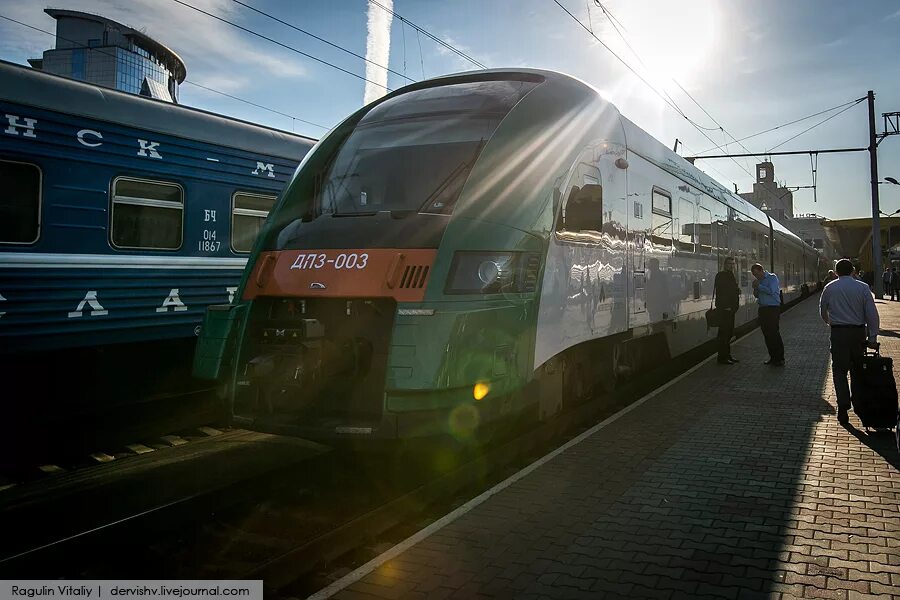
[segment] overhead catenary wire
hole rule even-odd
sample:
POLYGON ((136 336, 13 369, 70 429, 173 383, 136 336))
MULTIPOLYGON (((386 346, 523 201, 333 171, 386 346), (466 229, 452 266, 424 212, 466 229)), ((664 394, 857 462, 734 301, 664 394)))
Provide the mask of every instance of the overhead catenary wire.
MULTIPOLYGON (((741 146, 746 152, 751 153, 751 151, 744 146, 729 132, 724 127, 704 106, 673 77, 671 79, 686 96, 709 117, 716 126, 715 128, 703 128, 708 131, 717 129, 723 133, 723 145, 727 148, 728 143, 725 137, 729 137, 741 146)), ((643 66, 649 70, 646 64, 637 52, 629 42, 624 34, 620 29, 621 22, 604 6, 600 0, 594 0, 595 4, 600 7, 606 17, 620 38, 643 66)), ((749 169, 743 167, 743 170, 749 174, 749 169)), ((671 98, 667 91, 666 93, 667 97, 671 98)), ((718 148, 722 148, 721 144, 718 148)))
MULTIPOLYGON (((184 83, 215 93, 270 112, 326 130, 331 128, 284 112, 223 92, 185 78, 184 83)), ((61 40, 71 43, 76 47, 80 47, 77 42, 41 28, 23 22, 2 14, 0 14, 0 18, 39 32, 56 37, 61 40)), ((91 52, 96 52, 113 58, 117 58, 117 54, 105 51, 103 48, 91 47, 83 47, 91 52)))
POLYGON ((802 135, 840 115, 865 100, 867 99, 865 97, 856 101, 842 110, 813 125, 791 137, 770 148, 768 151, 770 152, 780 147, 802 135))
MULTIPOLYGON (((687 121, 711 143, 716 145, 716 142, 708 135, 704 129, 686 115, 682 109, 674 102, 668 99, 642 76, 635 69, 585 26, 582 21, 557 0, 553 0, 564 12, 578 24, 602 46, 649 88, 667 104, 687 121)), ((733 159, 732 160, 737 166, 751 177, 754 175, 737 161, 733 159)))
POLYGON ((467 54, 423 28, 407 19, 393 10, 388 8, 376 0, 370 0, 368 1, 395 17, 403 23, 407 24, 442 46, 482 69, 489 69, 486 65, 473 58, 467 54))
POLYGON ((425 79, 424 62, 424 58, 422 50, 420 34, 420 30, 416 30, 416 34, 419 52, 420 54, 420 62, 422 74, 422 79, 425 79))
MULTIPOLYGON (((761 135, 791 124, 841 108, 843 109, 775 146, 769 149, 769 152, 787 143, 837 116, 866 99, 866 96, 809 116, 744 138, 738 139, 724 128, 702 104, 675 78, 670 78, 680 90, 715 123, 722 132, 729 137, 749 154, 758 159, 767 160, 764 153, 754 153, 745 146, 742 142, 747 139, 761 135)), ((647 68, 644 62, 628 41, 617 25, 618 21, 612 13, 602 4, 601 0, 594 0, 595 4, 601 9, 613 28, 632 53, 643 66, 647 68)), ((814 203, 817 196, 817 161, 818 155, 810 155, 813 183, 814 203)), ((718 145, 704 152, 719 149, 724 145, 727 153, 728 141, 724 140, 723 145, 718 145)), ((749 175, 753 176, 746 168, 741 167, 749 175)), ((731 160, 740 166, 732 156, 731 160)), ((710 139, 713 144, 716 143, 710 139)))
MULTIPOLYGON (((780 129, 833 111, 850 105, 854 105, 867 99, 863 97, 858 99, 852 100, 830 108, 796 119, 756 133, 740 138, 736 141, 745 141, 780 129)), ((701 155, 716 149, 717 148, 710 148, 700 152, 696 156, 700 157, 701 155)))
MULTIPOLYGON (((710 164, 707 168, 716 173, 720 176, 725 180, 730 180, 731 178, 720 171, 710 164)), ((681 144, 685 151, 690 152, 690 148, 681 140, 681 144)))
MULTIPOLYGON (((312 33, 301 28, 276 16, 248 4, 240 0, 231 0, 235 3, 259 14, 306 35, 348 54, 403 78, 411 82, 416 81, 404 74, 392 69, 385 65, 382 65, 344 47, 312 33)), ((404 57, 405 55, 405 46, 404 48, 404 57)))
MULTIPOLYGON (((620 29, 620 25, 624 30, 624 27, 612 13, 608 11, 602 3, 598 0, 594 0, 594 4, 599 7, 610 23, 617 34, 632 54, 644 68, 649 71, 649 68, 635 49, 634 49, 620 29)), ((694 122, 695 127, 709 131, 716 131, 721 129, 721 126, 713 127, 706 127, 694 122)), ((678 104, 664 88, 662 92, 670 101, 673 105, 678 104)), ((679 107, 677 111, 687 118, 679 107)), ((590 18, 590 10, 588 5, 588 14, 590 18)))
POLYGON ((309 121, 265 106, 206 86, 185 79, 185 82, 196 87, 221 95, 246 104, 298 121, 326 130, 330 129, 330 127, 309 121))
POLYGON ((289 45, 259 33, 251 29, 192 5, 182 0, 171 0, 174 2, 224 23, 293 52, 340 71, 358 79, 362 80, 389 91, 393 91, 393 88, 370 80, 364 76, 358 74, 293 47, 289 45))

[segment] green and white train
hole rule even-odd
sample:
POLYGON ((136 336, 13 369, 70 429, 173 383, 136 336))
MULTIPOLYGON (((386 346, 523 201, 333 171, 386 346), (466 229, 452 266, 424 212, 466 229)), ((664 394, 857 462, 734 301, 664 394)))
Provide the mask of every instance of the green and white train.
POLYGON ((713 278, 726 256, 736 257, 742 294, 737 326, 756 318, 748 268, 756 261, 780 276, 785 304, 815 290, 822 278, 822 257, 795 235, 679 157, 626 118, 588 84, 557 72, 503 69, 447 76, 409 85, 357 111, 329 133, 306 156, 283 193, 259 237, 234 302, 208 310, 195 360, 195 375, 222 381, 236 421, 254 429, 313 437, 402 438, 448 433, 466 436, 485 423, 526 410, 546 418, 597 387, 612 388, 620 378, 686 352, 714 338, 703 317, 711 302, 713 278))

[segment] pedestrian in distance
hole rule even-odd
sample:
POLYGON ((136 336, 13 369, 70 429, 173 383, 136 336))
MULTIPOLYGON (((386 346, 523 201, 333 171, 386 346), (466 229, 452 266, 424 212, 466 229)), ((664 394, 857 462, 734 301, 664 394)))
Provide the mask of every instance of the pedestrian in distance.
POLYGON ((834 280, 838 278, 834 270, 829 270, 825 279, 825 284, 829 283, 834 280))
POLYGON ((731 355, 730 342, 733 335, 735 318, 740 303, 740 289, 734 274, 735 260, 731 257, 726 257, 723 263, 723 269, 715 275, 714 285, 715 305, 719 313, 719 323, 717 339, 718 349, 718 364, 730 365, 739 362, 731 355))
POLYGON ((891 294, 892 282, 892 273, 890 267, 885 266, 882 277, 883 285, 882 299, 884 299, 884 295, 885 293, 889 295, 891 294))
POLYGON ((784 345, 780 333, 780 320, 781 304, 780 285, 777 275, 765 271, 761 264, 757 263, 750 268, 754 279, 752 284, 754 296, 758 299, 758 321, 763 334, 770 358, 763 364, 774 366, 784 366, 784 345))
POLYGON ((896 267, 892 267, 891 286, 891 298, 894 302, 900 300, 900 273, 898 273, 896 267))
POLYGON ((879 329, 879 317, 873 297, 867 284, 854 279, 852 275, 852 265, 849 260, 843 259, 838 261, 836 268, 839 278, 825 286, 820 298, 820 316, 830 328, 833 379, 838 408, 838 421, 843 424, 848 423, 848 411, 851 406, 851 398, 848 376, 862 361, 866 347, 877 348, 877 336, 879 329))

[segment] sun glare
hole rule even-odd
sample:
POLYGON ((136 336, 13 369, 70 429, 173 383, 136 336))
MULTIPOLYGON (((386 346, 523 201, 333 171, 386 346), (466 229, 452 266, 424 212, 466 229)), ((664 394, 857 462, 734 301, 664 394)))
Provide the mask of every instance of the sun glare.
MULTIPOLYGON (((619 28, 643 61, 654 85, 669 89, 673 78, 686 87, 697 75, 716 49, 721 28, 719 3, 715 0, 646 0, 639 2, 624 2, 607 5, 620 23, 619 28)), ((623 52, 622 56, 639 69, 640 65, 621 40, 612 27, 608 26, 604 37, 608 40, 616 40, 616 48, 623 52)))

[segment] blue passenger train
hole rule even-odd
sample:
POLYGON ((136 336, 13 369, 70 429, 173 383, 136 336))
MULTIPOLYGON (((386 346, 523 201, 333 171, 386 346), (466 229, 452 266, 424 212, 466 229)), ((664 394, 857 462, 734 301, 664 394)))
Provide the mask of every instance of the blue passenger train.
POLYGON ((0 61, 0 353, 4 380, 37 407, 81 387, 90 401, 120 401, 118 386, 127 381, 135 391, 159 391, 175 372, 186 373, 206 305, 231 301, 256 235, 286 181, 314 143, 312 139, 194 109, 111 90, 0 61))

